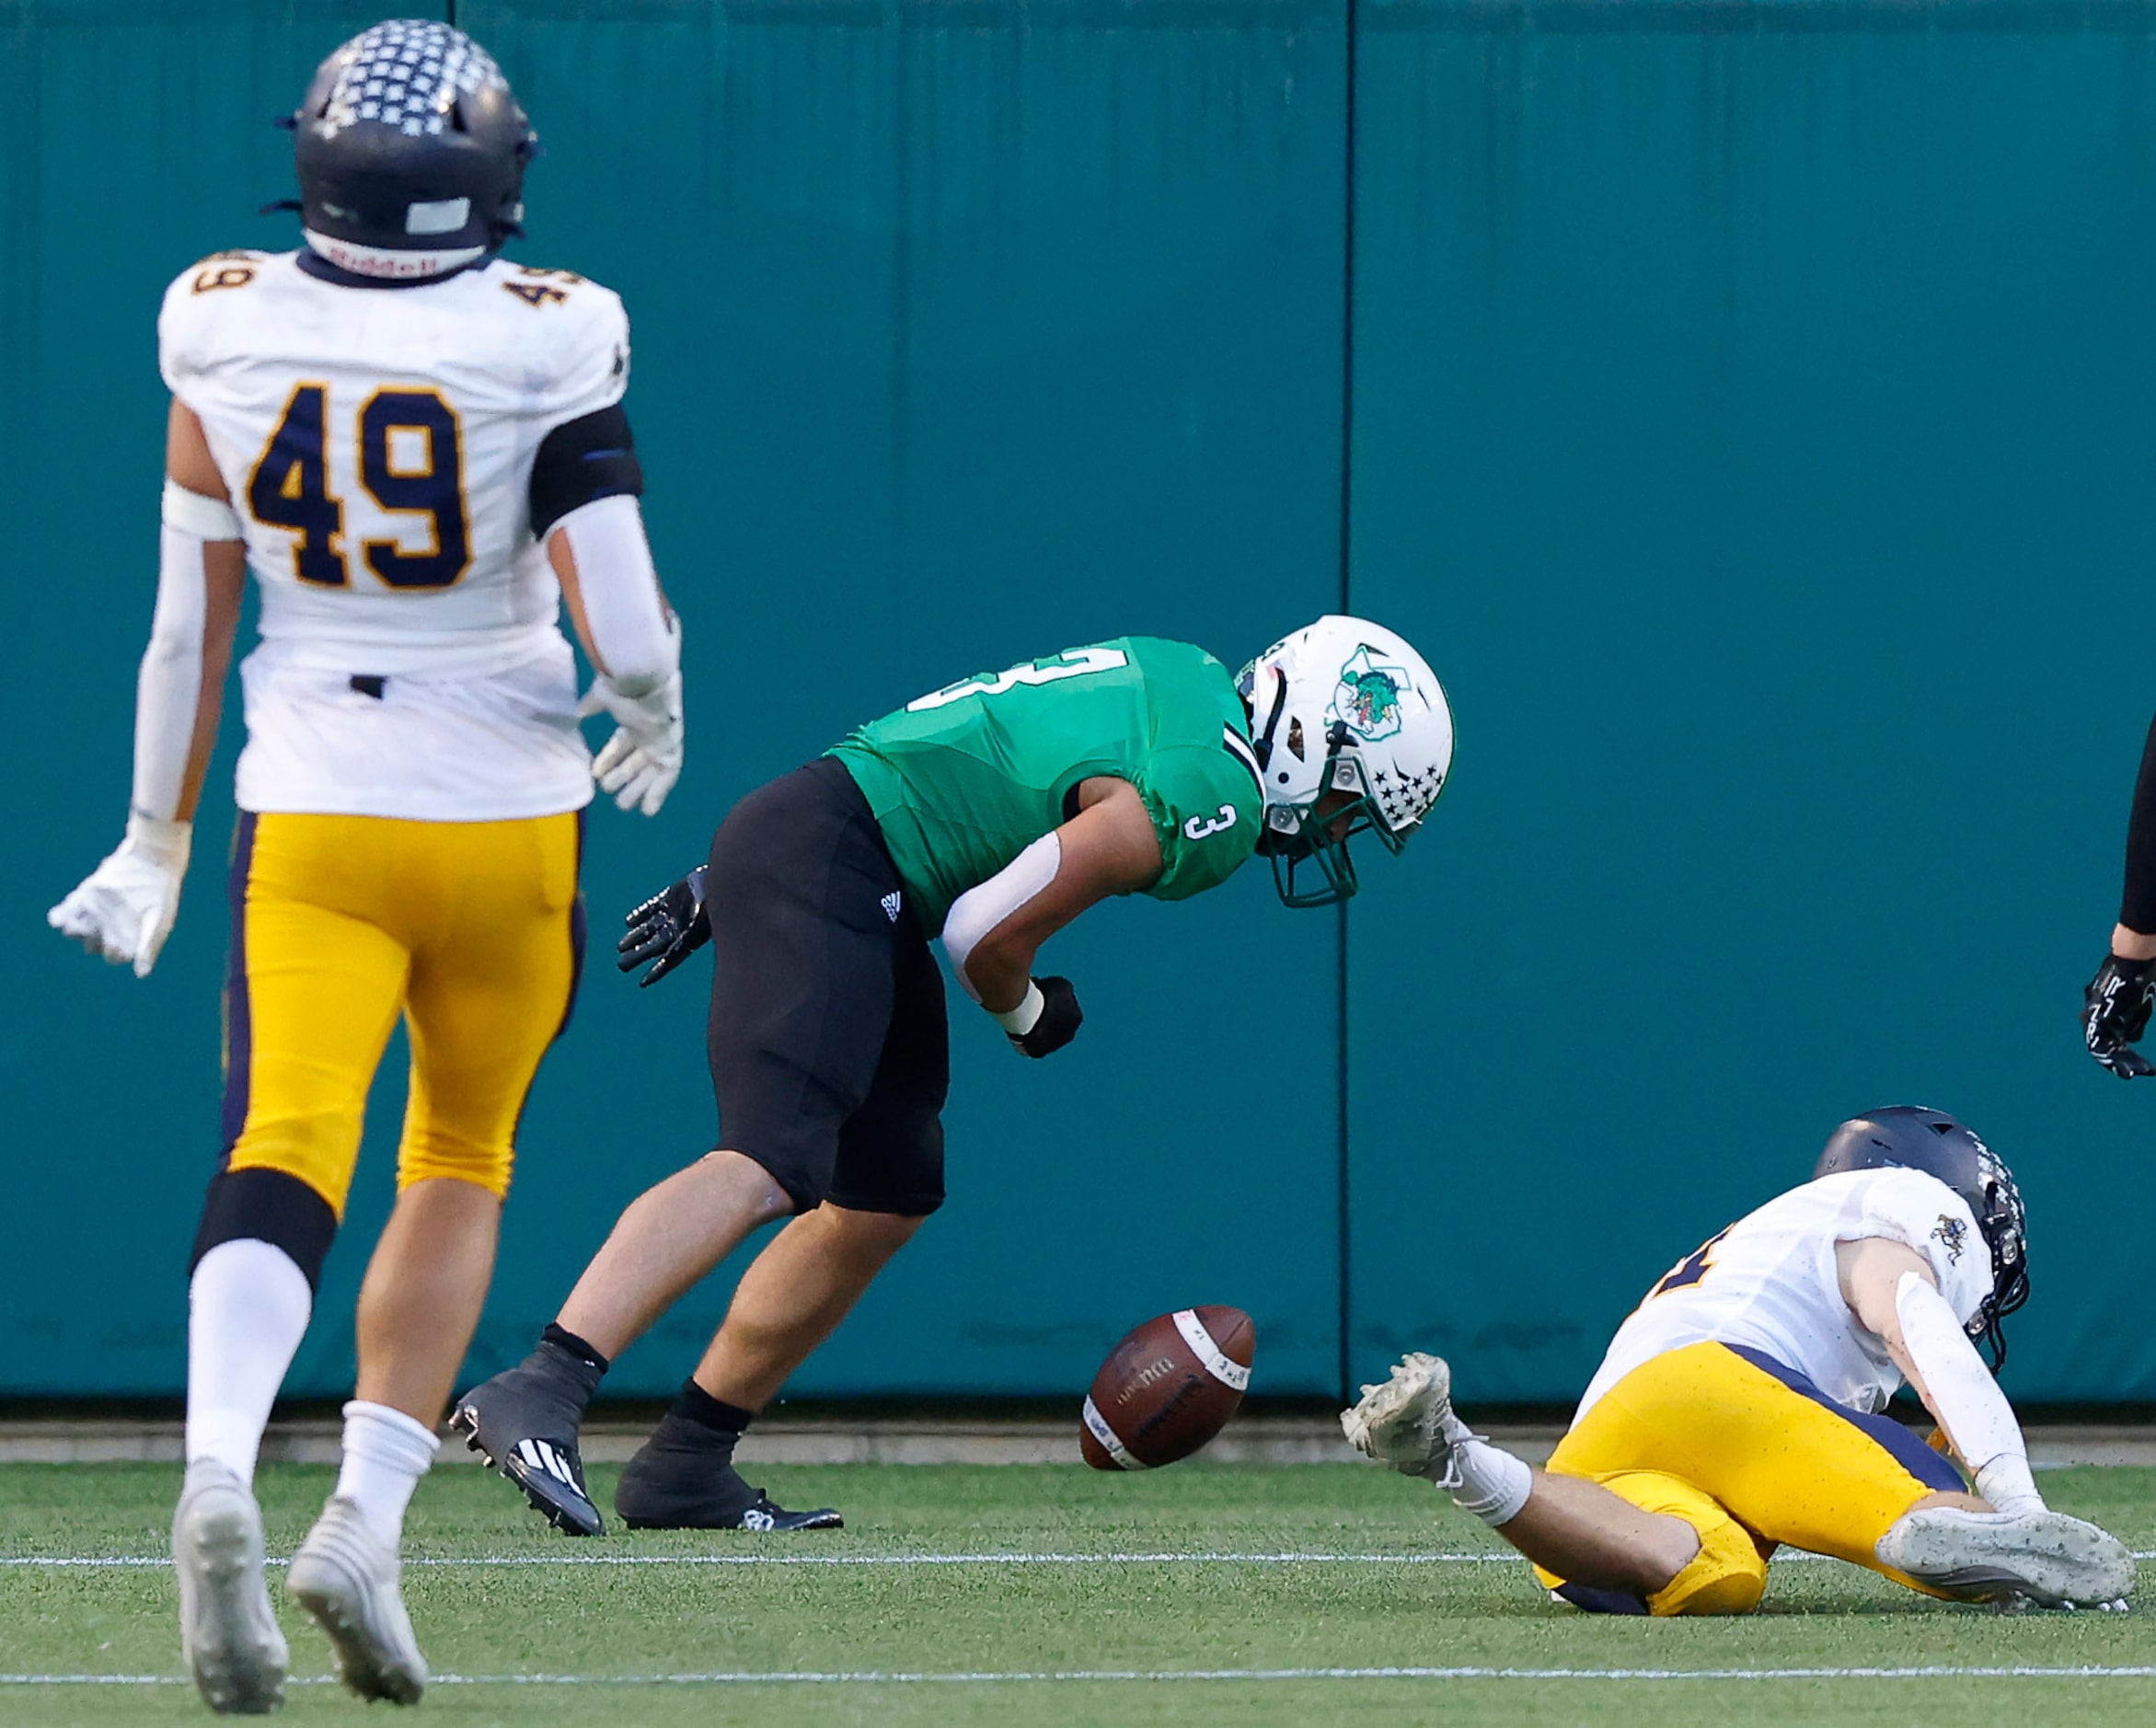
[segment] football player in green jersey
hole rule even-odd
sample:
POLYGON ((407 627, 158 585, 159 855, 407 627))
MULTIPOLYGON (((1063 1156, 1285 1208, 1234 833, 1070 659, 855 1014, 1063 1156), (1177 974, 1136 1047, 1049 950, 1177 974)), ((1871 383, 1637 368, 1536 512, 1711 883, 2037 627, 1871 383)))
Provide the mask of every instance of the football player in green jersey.
POLYGON ((1364 620, 1331 616, 1285 639, 1234 678, 1202 649, 1156 639, 1123 638, 956 682, 853 732, 824 757, 744 797, 717 830, 709 862, 630 915, 620 963, 651 984, 708 941, 716 962, 708 1045, 724 1144, 631 1204, 527 1360, 466 1395, 451 1422, 563 1530, 596 1535, 603 1521, 584 1488, 577 1439, 584 1408, 610 1362, 759 1225, 792 1219, 744 1273, 723 1324, 677 1400, 620 1480, 616 1508, 630 1527, 833 1528, 836 1512, 786 1512, 742 1480, 731 1460, 741 1433, 943 1198, 941 1111, 949 1077, 942 978, 927 943, 940 937, 954 976, 1025 1057, 1043 1058, 1071 1041, 1082 1019, 1070 982, 1032 973, 1040 946, 1097 901, 1131 892, 1180 900, 1220 883, 1255 852, 1268 856, 1287 905, 1330 905, 1356 891, 1347 843, 1363 832, 1398 852, 1441 793, 1453 755, 1450 710, 1428 663, 1399 636, 1364 620))

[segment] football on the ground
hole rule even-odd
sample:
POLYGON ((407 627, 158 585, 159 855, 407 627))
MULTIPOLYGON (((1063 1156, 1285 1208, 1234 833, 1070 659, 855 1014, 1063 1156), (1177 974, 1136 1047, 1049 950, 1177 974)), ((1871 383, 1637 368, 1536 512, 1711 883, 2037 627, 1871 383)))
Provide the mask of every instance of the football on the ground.
POLYGON ((1204 1306, 1160 1316, 1134 1330, 1119 1343, 1098 1372, 1083 1406, 1080 1443, 1085 1462, 1100 1470, 1155 1469, 1190 1457, 1217 1434, 1236 1411, 1248 1386, 1254 1350, 1254 1328, 1247 1313, 1228 1306, 1204 1306))

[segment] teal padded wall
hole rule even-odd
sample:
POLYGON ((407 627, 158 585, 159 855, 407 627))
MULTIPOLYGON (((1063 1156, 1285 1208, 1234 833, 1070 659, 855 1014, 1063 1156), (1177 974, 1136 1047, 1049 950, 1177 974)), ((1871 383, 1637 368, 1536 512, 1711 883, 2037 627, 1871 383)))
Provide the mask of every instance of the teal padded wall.
MULTIPOLYGON (((1577 1391, 1608 1330, 1667 1263, 1806 1163, 1837 1116, 1897 1096, 1962 1110, 2018 1163, 2035 1208, 2036 1299, 2015 1328, 2017 1396, 2156 1397, 2148 1302, 2129 1272, 2156 1238, 2156 1201, 2134 1176, 2148 1101, 2088 1065, 2071 1015, 2112 911, 2125 801, 2151 697, 2131 647, 2148 627, 2156 339, 2141 306, 2156 259, 2156 11, 2138 6, 1401 2, 1351 0, 637 0, 463 4, 455 17, 498 52, 542 130, 524 260, 580 269, 623 292, 636 326, 635 415, 661 568, 688 622, 690 768, 661 819, 594 812, 586 882, 602 953, 535 1097, 476 1374, 519 1354, 627 1198, 712 1142, 698 973, 640 994, 603 964, 617 912, 697 858, 727 802, 867 716, 957 674, 1124 628, 1189 637, 1235 659, 1340 599, 1344 490, 1351 600, 1426 646, 1460 711, 1458 782, 1405 861, 1373 860, 1350 921, 1343 1071, 1337 919, 1281 911, 1256 873, 1192 904, 1107 907, 1051 950, 1088 1005, 1080 1043, 1036 1068, 957 1003, 950 1204, 801 1377, 801 1391, 1074 1392, 1124 1325, 1182 1301, 1240 1301, 1259 1319, 1262 1390, 1327 1393, 1410 1344, 1447 1349, 1470 1398, 1560 1400, 1577 1391)), ((164 281, 211 248, 288 243, 286 143, 264 123, 371 6, 0 0, 0 434, 20 497, 6 668, 18 720, 0 959, 15 986, 0 1031, 12 1192, 0 1215, 0 1314, 16 1343, 0 1391, 163 1394, 180 1383, 184 1259, 213 1143, 231 722, 179 931, 147 984, 93 965, 43 929, 42 913, 115 839, 123 810, 133 673, 150 610, 161 410, 151 327, 164 281)), ((395 1051, 294 1390, 331 1396, 349 1381, 352 1293, 386 1201, 401 1079, 395 1051)), ((614 1386, 661 1392, 685 1374, 727 1294, 722 1272, 621 1365, 614 1386)))
MULTIPOLYGON (((1345 118, 1343 12, 1332 3, 977 7, 952 29, 931 8, 790 3, 778 6, 462 6, 457 19, 497 52, 542 132, 523 259, 585 271, 624 293, 636 329, 631 409, 651 478, 648 511, 662 572, 687 623, 690 767, 660 820, 594 811, 585 884, 603 950, 622 910, 699 858, 726 804, 874 714, 966 673, 1132 629, 1199 640, 1237 664, 1338 593, 1345 118)), ((1336 923, 1284 912, 1254 872, 1196 904, 1112 905, 1055 948, 1090 1015, 1083 1040, 1051 1065, 1026 1065, 959 999, 948 1206, 799 1381, 808 1390, 1060 1391, 1082 1386, 1107 1345, 1138 1318, 1192 1301, 1241 1301, 1257 1316, 1274 1388, 1329 1390, 1338 1356, 1336 923), (1315 983, 1282 998, 1254 985, 1262 970, 1315 983), (1164 1226, 1190 1216, 1207 1225, 1161 1256, 1164 1226), (1253 1074, 1252 1047, 1307 1053, 1253 1074)), ((69 627, 80 589, 47 587, 54 656, 25 669, 40 688, 95 714, 37 805, 56 813, 19 872, 7 954, 56 1009, 17 1031, 24 1119, 70 1144, 36 1154, 37 1202, 0 1226, 27 1238, 5 1290, 39 1342, 16 1385, 107 1391, 178 1385, 183 1262, 201 1181, 215 1152, 214 996, 223 918, 213 858, 199 861, 171 956, 146 985, 98 971, 40 927, 37 915, 114 839, 124 805, 128 691, 153 583, 157 409, 150 328, 162 280, 205 249, 293 232, 248 213, 284 186, 268 127, 246 166, 174 190, 166 231, 102 237, 131 271, 63 327, 69 348, 114 352, 84 404, 136 471, 82 476, 129 535, 83 549, 53 521, 53 575, 87 550, 112 601, 91 631, 69 627), (89 1215, 118 1155, 135 1191, 99 1233, 125 1240, 127 1265, 86 1305, 55 1275, 83 1247, 46 1221, 89 1215), (110 1059, 117 1026, 166 1041, 146 1084, 110 1059)), ((528 1112, 500 1275, 473 1372, 520 1356, 627 1200, 713 1143, 700 970, 644 995, 599 957, 528 1112)), ((358 1193, 293 1385, 329 1394, 349 1372, 351 1292, 386 1200, 401 1075, 378 1087, 358 1193)), ((295 29, 286 60, 186 96, 172 116, 248 142, 343 23, 295 29)), ((626 1358, 610 1387, 668 1391, 690 1368, 731 1285, 722 1273, 626 1358)), ((141 24, 104 31, 98 47, 137 66, 150 103, 170 33, 141 24)), ((9 160, 56 160, 50 129, 9 160)), ((54 246, 92 221, 47 216, 54 246)))
POLYGON ((1676 1259, 1776 1187, 1802 1178, 1837 1119, 1885 1101, 1929 1101, 1964 1113, 2020 1170, 2032 1213, 2034 1301, 2013 1325, 2016 1397, 2156 1397, 2156 1357, 2138 1268, 2156 1241, 2156 1193, 2141 1177, 2153 1100, 2099 1073, 2081 1050, 2073 1016, 2115 916, 2126 804, 2155 690, 2137 650, 2156 622, 2156 84, 2145 11, 2087 25, 2080 7, 1423 6, 1377 0, 1358 45, 1354 598, 1435 655, 1460 708, 1460 766, 1417 869, 1432 910, 1404 922, 1355 911, 1351 968, 1354 1371, 1429 1338, 1448 1345, 1468 1398, 1550 1400, 1578 1391, 1614 1322, 1676 1259))

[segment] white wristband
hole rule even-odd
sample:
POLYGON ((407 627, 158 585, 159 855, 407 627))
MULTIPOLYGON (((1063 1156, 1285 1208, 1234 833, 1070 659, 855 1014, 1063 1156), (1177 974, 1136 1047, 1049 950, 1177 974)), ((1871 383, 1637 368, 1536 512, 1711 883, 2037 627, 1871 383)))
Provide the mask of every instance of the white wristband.
POLYGON ((1037 983, 1029 979, 1026 995, 1012 1011, 994 1012, 994 1017, 1009 1035, 1021 1038, 1030 1032, 1038 1022, 1044 1009, 1045 998, 1037 983))
POLYGON ((125 849, 135 855, 184 873, 190 851, 191 822, 161 820, 131 809, 125 828, 125 849))

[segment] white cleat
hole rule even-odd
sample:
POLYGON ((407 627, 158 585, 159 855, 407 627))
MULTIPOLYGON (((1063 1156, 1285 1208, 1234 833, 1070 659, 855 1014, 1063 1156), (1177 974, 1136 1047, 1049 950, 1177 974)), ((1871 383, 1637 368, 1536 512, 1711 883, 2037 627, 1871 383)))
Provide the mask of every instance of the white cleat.
POLYGON ((2133 1587, 2137 1568, 2130 1551, 2119 1540, 2095 1526, 2046 1509, 1981 1514, 1936 1506, 1905 1515, 1879 1541, 1876 1553, 1884 1563, 1944 1593, 1976 1601, 2020 1600, 2052 1608, 2104 1607, 2125 1598, 2133 1587))
POLYGON ((287 1579, 287 1589, 322 1627, 332 1642, 338 1672, 345 1686, 363 1699, 409 1705, 418 1703, 429 1676, 399 1592, 400 1562, 395 1549, 386 1548, 364 1525, 354 1502, 333 1496, 293 1559, 287 1579))
POLYGON ((1358 1451, 1407 1475, 1442 1481, 1451 1465, 1450 1430, 1463 1429, 1450 1409, 1450 1368, 1443 1359, 1420 1352, 1406 1354, 1383 1385, 1365 1385, 1361 1400, 1340 1416, 1343 1434, 1358 1451))
POLYGON ((217 1713, 265 1714, 282 1704, 289 1649, 275 1619, 265 1583, 262 1525, 259 1505, 248 1486, 225 1465, 201 1458, 188 1467, 173 1525, 171 1548, 178 1584, 183 1653, 204 1701, 217 1713))

